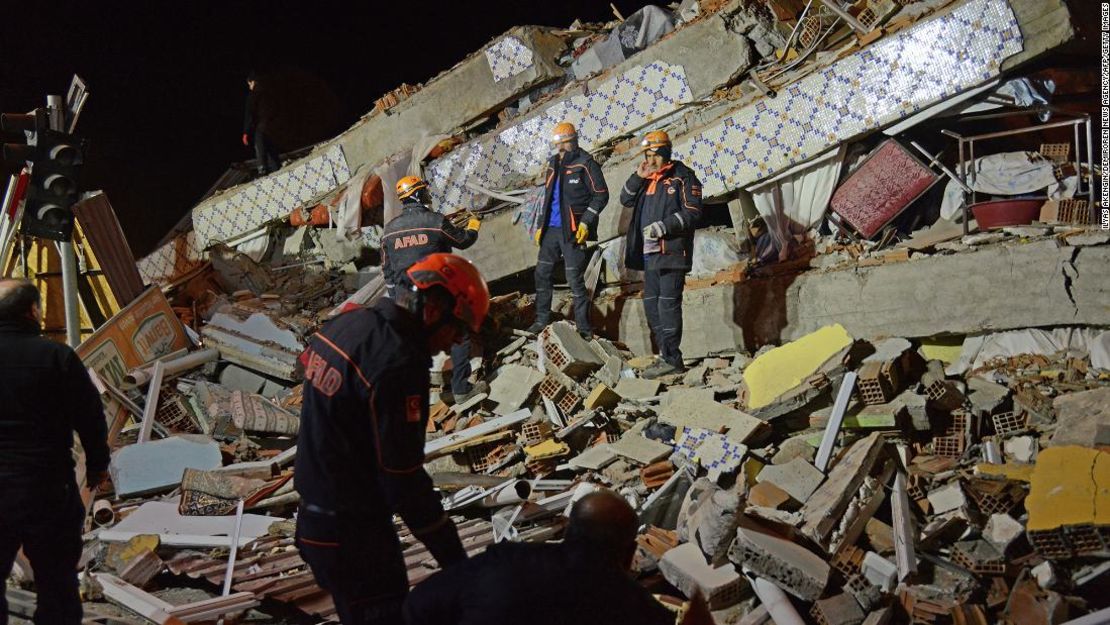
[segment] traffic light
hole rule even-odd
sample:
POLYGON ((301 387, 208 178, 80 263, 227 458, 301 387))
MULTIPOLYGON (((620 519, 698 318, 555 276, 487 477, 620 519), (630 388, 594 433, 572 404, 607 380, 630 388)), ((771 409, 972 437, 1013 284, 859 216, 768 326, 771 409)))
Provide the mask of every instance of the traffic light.
POLYGON ((75 137, 66 133, 47 129, 38 131, 31 179, 20 229, 24 234, 61 241, 71 241, 75 217, 70 207, 79 199, 78 176, 83 159, 82 149, 75 137))
POLYGON ((46 109, 39 109, 29 114, 0 114, 0 128, 7 132, 24 131, 27 136, 27 144, 4 143, 3 154, 5 160, 26 162, 32 169, 21 225, 21 232, 27 235, 61 241, 71 241, 74 218, 71 208, 79 196, 78 176, 83 159, 82 148, 75 136, 50 129, 49 115, 46 109))

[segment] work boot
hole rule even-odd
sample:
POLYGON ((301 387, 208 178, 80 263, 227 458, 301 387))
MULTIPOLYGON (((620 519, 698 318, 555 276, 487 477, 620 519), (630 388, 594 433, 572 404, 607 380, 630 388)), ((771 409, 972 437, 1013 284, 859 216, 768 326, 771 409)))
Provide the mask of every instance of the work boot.
POLYGON ((587 341, 591 341, 594 337, 592 330, 579 330, 578 333, 583 339, 587 341))
POLYGON ((470 390, 466 393, 452 398, 454 405, 464 404, 472 398, 480 394, 484 394, 489 392, 489 386, 485 381, 480 381, 472 386, 470 390))
POLYGON ((669 375, 684 373, 687 370, 681 362, 676 365, 663 360, 660 360, 647 368, 641 372, 640 377, 646 379, 654 379, 669 375))
POLYGON ((543 331, 547 324, 540 321, 536 321, 531 325, 525 331, 531 334, 536 335, 543 331))

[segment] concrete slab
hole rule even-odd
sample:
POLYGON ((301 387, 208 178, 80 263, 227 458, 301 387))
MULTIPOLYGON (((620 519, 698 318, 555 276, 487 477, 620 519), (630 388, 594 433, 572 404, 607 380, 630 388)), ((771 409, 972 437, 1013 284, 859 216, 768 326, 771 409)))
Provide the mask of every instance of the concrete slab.
POLYGON ((609 444, 612 452, 622 457, 627 458, 643 465, 647 465, 666 457, 674 450, 671 446, 645 437, 635 431, 631 431, 622 436, 617 442, 609 444))
POLYGON ((208 437, 196 435, 181 435, 165 439, 121 447, 112 455, 110 471, 116 494, 122 497, 159 492, 170 489, 180 484, 184 470, 188 468, 209 470, 222 466, 222 458, 218 444, 208 437))
POLYGON ((804 601, 813 601, 820 596, 828 582, 830 567, 822 558, 800 545, 772 535, 742 527, 737 530, 736 540, 731 547, 729 556, 733 563, 744 566, 759 576, 773 582, 783 590, 804 601))
POLYGON ((591 392, 584 402, 585 408, 589 410, 604 409, 610 409, 616 406, 620 402, 621 396, 604 384, 598 384, 591 392))
POLYGON ((787 463, 765 466, 756 477, 757 482, 761 483, 768 482, 787 492, 796 502, 804 504, 825 478, 824 474, 807 461, 801 458, 796 458, 787 463))
POLYGON ((1097 445, 1109 445, 1110 441, 1103 440, 1099 427, 1110 424, 1110 388, 1101 388, 1093 390, 1062 395, 1054 399, 1053 406, 1056 413, 1057 427, 1048 443, 1049 446, 1076 445, 1090 447, 1097 445))
POLYGON ((506 415, 520 408, 529 399, 536 387, 543 379, 543 374, 533 368, 511 364, 502 366, 497 372, 490 386, 489 399, 497 404, 494 410, 495 414, 506 415))
POLYGON ((937 515, 959 509, 967 504, 967 500, 958 481, 954 481, 930 492, 927 497, 932 507, 932 512, 937 515))
POLYGON ((654 380, 647 380, 639 378, 622 378, 614 389, 617 394, 626 399, 637 400, 650 399, 654 398, 658 395, 661 385, 660 381, 654 380))
MULTIPOLYGON (((964 253, 924 257, 913 262, 770 277, 752 277, 740 284, 725 284, 686 290, 683 300, 684 332, 681 349, 686 357, 696 358, 733 348, 749 350, 796 339, 833 323, 841 324, 852 337, 900 336, 910 338, 968 334, 1042 326, 1110 326, 1110 309, 1105 306, 1106 290, 1101 271, 1110 264, 1110 247, 1060 247, 1054 239, 1019 245, 998 245, 964 253), (962 284, 961 289, 935 289, 936 284, 962 284)), ((625 343, 636 354, 650 353, 651 344, 640 298, 637 293, 617 299, 602 297, 594 302, 605 319, 604 333, 625 343)))
POLYGON ((608 444, 596 445, 587 449, 570 460, 569 464, 574 467, 580 468, 585 470, 598 471, 615 461, 618 457, 608 444))
POLYGON ((706 599, 710 608, 715 610, 728 607, 739 601, 742 588, 746 585, 734 566, 730 562, 716 568, 707 563, 701 550, 693 543, 687 542, 667 551, 659 563, 660 571, 668 581, 687 596, 691 597, 698 592, 706 599))
POLYGON ((684 402, 673 402, 662 408, 659 414, 660 420, 677 427, 688 426, 708 429, 714 431, 726 431, 728 438, 740 442, 746 442, 766 426, 763 422, 739 410, 733 409, 714 401, 708 401, 699 398, 684 402))

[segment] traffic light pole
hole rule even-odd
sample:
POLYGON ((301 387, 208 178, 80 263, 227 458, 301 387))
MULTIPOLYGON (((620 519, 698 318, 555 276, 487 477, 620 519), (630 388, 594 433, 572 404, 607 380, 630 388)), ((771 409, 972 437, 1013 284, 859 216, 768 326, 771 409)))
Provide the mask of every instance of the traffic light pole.
MULTIPOLYGON (((65 314, 66 339, 69 346, 75 349, 80 345, 81 341, 79 306, 79 298, 77 286, 78 274, 76 255, 72 239, 58 243, 58 250, 61 257, 62 265, 63 298, 65 314)), ((65 127, 63 102, 61 96, 52 95, 47 97, 47 108, 49 112, 50 128, 57 131, 63 131, 65 127)))

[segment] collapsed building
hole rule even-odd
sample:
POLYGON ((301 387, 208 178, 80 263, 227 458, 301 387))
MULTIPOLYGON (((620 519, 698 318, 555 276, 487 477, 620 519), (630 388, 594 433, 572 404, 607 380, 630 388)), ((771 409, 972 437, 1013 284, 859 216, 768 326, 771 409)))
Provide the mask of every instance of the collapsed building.
MULTIPOLYGON (((696 591, 706 598, 720 623, 1061 623, 1104 608, 1110 561, 1108 396, 1110 384, 1110 284, 1100 270, 1110 258, 1110 234, 1097 226, 1090 117, 1052 102, 1093 89, 1093 72, 1043 62, 1076 36, 1075 16, 1063 0, 865 0, 854 3, 778 0, 686 1, 667 10, 652 6, 608 24, 514 28, 422 86, 401 85, 345 133, 298 155, 264 178, 233 167, 151 255, 134 262, 103 193, 84 200, 76 213, 89 281, 82 357, 104 393, 111 428, 113 494, 93 501, 85 558, 92 613, 116 620, 191 622, 282 606, 325 618, 335 610, 291 544, 297 497, 292 485, 300 390, 296 360, 310 334, 345 303, 367 304, 384 293, 378 250, 382 228, 400 209, 389 191, 401 176, 418 172, 428 180, 437 211, 478 213, 485 221, 477 244, 463 252, 485 275, 496 297, 472 368, 490 389, 459 405, 434 396, 426 450, 428 466, 471 554, 499 540, 558 540, 569 504, 595 487, 611 487, 635 505, 642 523, 636 569, 642 581, 678 612, 696 591), (623 236, 630 214, 613 198, 603 212, 587 275, 599 337, 589 342, 559 321, 534 338, 519 330, 531 322, 530 273, 537 259, 528 229, 537 217, 551 126, 571 120, 614 186, 635 171, 639 136, 663 128, 674 138, 674 156, 694 169, 703 183, 707 222, 698 232, 683 304, 688 372, 656 381, 638 377, 652 351, 637 273, 623 267, 623 236)), ((51 251, 4 240, 4 271, 50 281, 51 251)), ((412 584, 436 571, 434 558, 401 527, 412 584)), ((12 611, 26 614, 34 595, 10 589, 12 611)), ((432 380, 449 381, 452 363, 440 356, 432 380)))

